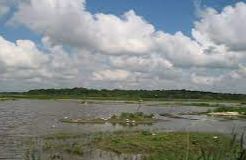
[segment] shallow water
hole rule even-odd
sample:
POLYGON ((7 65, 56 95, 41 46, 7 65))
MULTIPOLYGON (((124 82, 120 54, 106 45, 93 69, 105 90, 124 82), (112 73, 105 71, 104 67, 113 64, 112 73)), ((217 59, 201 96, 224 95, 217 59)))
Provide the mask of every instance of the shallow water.
POLYGON ((19 100, 15 101, 6 101, 0 102, 0 159, 24 159, 23 156, 26 148, 22 141, 31 137, 35 137, 60 132, 90 133, 123 130, 131 130, 146 129, 156 131, 196 131, 230 133, 234 130, 241 132, 246 128, 246 124, 244 120, 232 120, 228 121, 211 117, 193 115, 189 115, 189 113, 198 112, 203 112, 209 109, 204 107, 181 106, 163 107, 159 106, 147 105, 142 104, 140 108, 138 104, 133 104, 118 102, 96 103, 82 104, 78 101, 68 100, 19 100), (180 118, 158 117, 164 120, 150 126, 144 125, 133 127, 124 127, 119 125, 103 124, 102 125, 96 124, 95 125, 89 124, 65 124, 60 122, 59 119, 66 117, 76 118, 87 117, 108 117, 114 114, 118 114, 122 112, 135 112, 140 111, 146 113, 163 114, 161 113, 181 114, 186 114, 180 118))

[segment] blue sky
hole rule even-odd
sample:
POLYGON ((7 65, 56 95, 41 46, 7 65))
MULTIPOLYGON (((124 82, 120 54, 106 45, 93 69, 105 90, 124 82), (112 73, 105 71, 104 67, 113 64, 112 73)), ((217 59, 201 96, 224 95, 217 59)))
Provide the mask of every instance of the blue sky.
POLYGON ((156 28, 167 31, 167 32, 174 33, 179 30, 184 32, 189 33, 192 26, 193 21, 195 17, 194 14, 194 10, 193 1, 191 0, 179 1, 181 0, 154 0, 156 1, 144 0, 106 0, 101 1, 99 0, 91 0, 87 2, 88 6, 88 9, 94 13, 99 12, 109 13, 113 13, 119 15, 130 9, 133 9, 139 15, 143 16, 146 20, 155 25, 156 28))
POLYGON ((39 88, 66 88, 77 87, 100 88, 149 89, 180 89, 201 90, 221 92, 246 93, 246 32, 244 32, 246 25, 245 17, 246 13, 246 0, 74 0, 70 1, 66 0, 0 0, 0 91, 8 91, 25 90, 39 88), (199 16, 198 11, 202 11, 203 17, 199 16))
MULTIPOLYGON (((181 31, 190 36, 191 29, 195 20, 197 19, 195 3, 200 3, 202 7, 211 7, 217 9, 215 10, 220 10, 226 6, 233 4, 241 0, 88 0, 87 3, 88 10, 94 13, 100 12, 107 13, 112 13, 118 15, 122 14, 130 9, 135 10, 137 14, 144 17, 148 21, 153 24, 158 29, 163 30, 170 33, 174 33, 178 31, 181 31)), ((246 2, 246 0, 242 0, 242 1, 246 2)))

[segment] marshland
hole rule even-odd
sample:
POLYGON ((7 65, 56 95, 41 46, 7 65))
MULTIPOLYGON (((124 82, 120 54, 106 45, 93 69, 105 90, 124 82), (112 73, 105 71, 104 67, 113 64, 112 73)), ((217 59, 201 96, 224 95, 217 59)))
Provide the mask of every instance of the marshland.
MULTIPOLYGON (((223 99, 214 97, 198 99, 185 99, 182 97, 173 98, 159 97, 157 99, 140 96, 136 98, 128 99, 120 97, 106 98, 90 98, 84 95, 74 98, 69 94, 70 98, 58 97, 60 95, 56 93, 54 99, 54 94, 44 95, 32 94, 32 99, 27 93, 15 94, 2 94, 2 98, 0 104, 1 115, 0 134, 0 158, 17 159, 25 159, 29 160, 38 159, 42 160, 49 159, 101 159, 106 160, 110 159, 149 160, 157 160, 161 159, 176 160, 176 159, 185 160, 205 159, 223 160, 227 158, 231 160, 238 158, 245 159, 244 140, 244 133, 246 125, 244 116, 245 112, 245 99, 234 99, 232 94, 232 99, 223 99), (238 113, 238 115, 229 115, 219 116, 214 113, 238 113), (37 98, 37 96, 42 96, 42 98, 37 98)), ((193 92, 188 92, 193 96, 193 92)))

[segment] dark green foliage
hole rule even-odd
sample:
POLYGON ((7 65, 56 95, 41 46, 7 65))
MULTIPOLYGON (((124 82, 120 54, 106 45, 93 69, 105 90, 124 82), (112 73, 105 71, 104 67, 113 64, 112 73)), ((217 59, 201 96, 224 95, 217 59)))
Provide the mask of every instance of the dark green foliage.
POLYGON ((21 93, 1 93, 0 95, 5 96, 16 96, 17 98, 22 96, 31 97, 39 96, 41 98, 53 97, 72 98, 94 98, 117 99, 130 99, 134 100, 149 99, 196 99, 219 100, 238 100, 243 101, 242 104, 246 99, 246 95, 240 94, 219 93, 205 92, 198 91, 180 90, 118 90, 120 89, 110 90, 104 89, 100 90, 83 88, 74 88, 72 89, 49 89, 31 90, 27 92, 21 93))
POLYGON ((131 119, 143 119, 148 118, 152 118, 155 116, 152 114, 147 114, 149 115, 142 113, 144 112, 138 112, 134 113, 121 113, 120 118, 123 119, 128 119, 126 118, 131 119))

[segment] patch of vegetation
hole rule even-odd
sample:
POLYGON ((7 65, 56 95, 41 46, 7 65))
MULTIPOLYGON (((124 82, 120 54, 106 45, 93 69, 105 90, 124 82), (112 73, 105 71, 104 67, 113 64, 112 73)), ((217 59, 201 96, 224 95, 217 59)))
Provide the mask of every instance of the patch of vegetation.
POLYGON ((61 122, 68 123, 85 123, 102 124, 107 123, 116 124, 127 125, 132 126, 142 124, 151 124, 157 121, 157 119, 155 119, 153 114, 145 114, 141 112, 138 112, 134 113, 121 113, 121 115, 117 116, 118 115, 114 115, 108 118, 104 118, 88 119, 83 119, 81 118, 77 119, 73 119, 66 117, 65 118, 60 120, 61 122))
POLYGON ((48 135, 44 137, 43 138, 43 139, 48 140, 60 140, 73 139, 77 139, 82 138, 86 135, 80 134, 65 133, 56 133, 54 134, 48 135))
POLYGON ((130 113, 124 112, 119 116, 117 116, 115 115, 110 118, 117 119, 124 119, 137 120, 152 119, 154 118, 154 115, 152 114, 145 114, 142 112, 130 113))
POLYGON ((81 142, 75 142, 69 141, 71 142, 62 143, 59 141, 47 141, 46 139, 46 141, 42 149, 42 150, 46 152, 55 151, 64 152, 68 154, 76 155, 80 155, 80 156, 84 154, 84 150, 85 150, 87 146, 84 144, 79 143, 81 142))
POLYGON ((74 156, 79 156, 83 157, 84 154, 93 153, 97 149, 107 152, 112 152, 119 155, 123 154, 130 155, 140 155, 145 160, 246 160, 246 151, 243 147, 243 139, 244 135, 241 136, 241 142, 237 142, 236 134, 233 137, 226 135, 214 133, 188 133, 180 132, 158 133, 146 131, 128 132, 119 131, 114 133, 100 133, 89 135, 73 134, 65 133, 60 133, 43 137, 42 143, 38 143, 39 146, 33 146, 28 152, 27 157, 31 157, 29 160, 33 157, 46 157, 42 155, 48 155, 48 159, 53 159, 58 157, 62 158, 67 154, 69 159, 73 159, 74 156), (38 147, 41 150, 37 150, 38 147))
MULTIPOLYGON (((147 104, 150 106, 189 106, 204 107, 224 107, 227 105, 223 103, 204 102, 195 102, 189 101, 191 102, 183 101, 166 101, 168 102, 164 102, 157 104, 147 104)), ((234 103, 232 104, 236 104, 238 103, 234 103)))
POLYGON ((146 160, 245 160, 246 156, 245 151, 239 143, 235 143, 235 138, 233 141, 228 137, 224 135, 219 134, 197 133, 153 133, 147 131, 143 132, 122 134, 117 134, 99 138, 97 139, 96 144, 99 148, 121 154, 123 153, 130 154, 143 154, 146 160))
POLYGON ((246 107, 221 107, 217 108, 213 110, 208 110, 207 114, 211 116, 218 116, 223 117, 229 119, 237 119, 241 118, 245 119, 246 117, 246 107))
POLYGON ((87 151, 91 144, 91 139, 88 135, 75 133, 56 133, 52 134, 40 137, 30 138, 24 142, 28 146, 25 151, 24 155, 24 159, 27 160, 54 160, 75 159, 81 159, 86 151, 87 151))
POLYGON ((221 107, 220 108, 216 108, 216 109, 212 111, 214 112, 237 112, 242 115, 246 115, 246 107, 221 107))
POLYGON ((13 101, 17 99, 11 98, 0 98, 0 101, 13 101))

